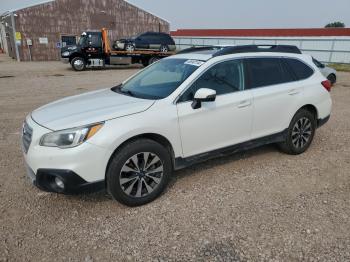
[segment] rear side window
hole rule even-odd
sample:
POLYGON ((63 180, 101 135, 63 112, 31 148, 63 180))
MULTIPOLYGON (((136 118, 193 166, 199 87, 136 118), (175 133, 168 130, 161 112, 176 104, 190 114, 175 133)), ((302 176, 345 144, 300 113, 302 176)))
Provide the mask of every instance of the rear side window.
POLYGON ((250 58, 246 60, 249 69, 250 81, 250 88, 255 88, 273 85, 291 82, 295 80, 292 74, 287 70, 283 67, 282 62, 280 58, 250 58))
POLYGON ((285 60, 287 64, 294 73, 298 81, 299 80, 303 80, 309 78, 314 72, 312 68, 311 68, 307 65, 299 60, 290 58, 286 58, 283 60, 285 60))
POLYGON ((173 40, 172 39, 169 35, 165 34, 164 35, 163 33, 162 38, 167 44, 173 44, 173 40))

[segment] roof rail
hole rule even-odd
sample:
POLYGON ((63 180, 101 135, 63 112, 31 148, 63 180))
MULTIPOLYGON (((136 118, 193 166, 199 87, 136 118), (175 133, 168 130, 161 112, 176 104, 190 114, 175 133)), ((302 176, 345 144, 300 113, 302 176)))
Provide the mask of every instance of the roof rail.
POLYGON ((216 46, 212 46, 196 47, 194 46, 189 48, 181 50, 180 51, 176 53, 179 54, 183 54, 195 52, 202 51, 219 50, 223 48, 221 48, 216 46))
POLYGON ((232 46, 224 48, 213 54, 213 58, 214 57, 225 55, 238 53, 265 52, 272 52, 287 53, 302 54, 302 53, 298 47, 291 45, 242 45, 240 46, 232 46))

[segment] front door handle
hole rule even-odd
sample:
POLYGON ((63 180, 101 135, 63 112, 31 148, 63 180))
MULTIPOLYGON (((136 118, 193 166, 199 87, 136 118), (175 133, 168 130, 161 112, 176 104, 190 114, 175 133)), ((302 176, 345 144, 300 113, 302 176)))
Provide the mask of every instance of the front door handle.
POLYGON ((288 94, 289 95, 295 95, 300 93, 301 92, 297 89, 293 89, 289 91, 288 94))
POLYGON ((249 100, 243 100, 245 101, 241 101, 238 105, 238 108, 243 108, 247 107, 251 105, 251 101, 249 100))

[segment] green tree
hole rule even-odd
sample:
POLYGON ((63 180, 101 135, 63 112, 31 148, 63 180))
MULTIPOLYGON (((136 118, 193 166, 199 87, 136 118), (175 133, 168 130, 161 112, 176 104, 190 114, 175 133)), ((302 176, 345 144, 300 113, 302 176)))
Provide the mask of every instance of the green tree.
POLYGON ((327 28, 344 28, 345 26, 346 25, 342 22, 331 22, 333 23, 329 23, 324 27, 327 28))

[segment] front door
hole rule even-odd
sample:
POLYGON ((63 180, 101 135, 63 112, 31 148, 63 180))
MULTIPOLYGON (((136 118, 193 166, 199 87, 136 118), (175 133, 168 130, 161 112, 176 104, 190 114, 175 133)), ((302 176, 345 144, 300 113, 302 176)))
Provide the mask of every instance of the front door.
POLYGON ((184 157, 188 157, 226 147, 249 140, 252 126, 252 115, 253 111, 251 90, 245 90, 244 66, 242 60, 230 60, 214 65, 198 78, 185 92, 180 98, 177 104, 179 123, 184 157), (217 91, 217 96, 215 102, 204 102, 199 109, 193 109, 191 106, 195 92, 201 88, 209 88, 217 91))

